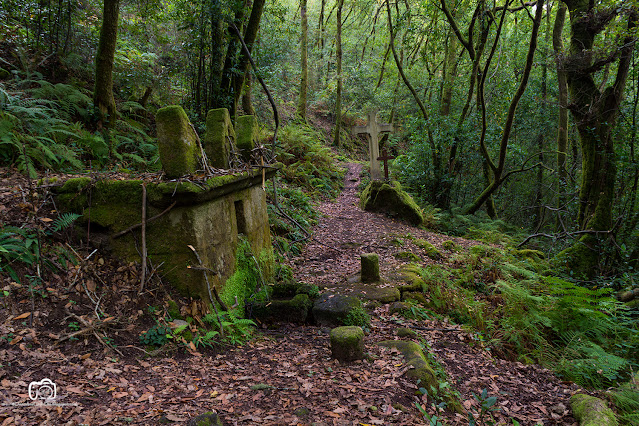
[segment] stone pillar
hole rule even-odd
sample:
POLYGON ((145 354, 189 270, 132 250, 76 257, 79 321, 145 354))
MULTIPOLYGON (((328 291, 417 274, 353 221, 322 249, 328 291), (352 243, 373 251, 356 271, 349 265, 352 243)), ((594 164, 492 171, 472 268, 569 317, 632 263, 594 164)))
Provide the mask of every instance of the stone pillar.
POLYGON ((215 168, 226 169, 230 169, 230 156, 235 144, 235 133, 228 110, 223 108, 208 111, 206 119, 206 132, 203 141, 203 148, 208 158, 210 165, 215 168))
POLYGON ((236 143, 244 162, 249 163, 251 159, 252 150, 259 144, 259 130, 257 121, 255 115, 245 115, 237 118, 235 129, 236 133, 236 143))
POLYGON ((364 358, 363 357, 364 351, 364 345, 363 341, 364 335, 363 330, 357 326, 343 326, 332 329, 330 333, 330 339, 332 355, 333 357, 341 362, 348 362, 364 358))
POLYGON ((200 147, 197 140, 197 136, 183 108, 176 105, 161 108, 156 114, 156 119, 159 154, 163 169, 167 177, 174 178, 193 173, 197 170, 201 157, 200 147))
POLYGON ((373 253, 366 253, 361 255, 361 281, 364 283, 369 283, 376 282, 380 281, 379 266, 379 259, 377 254, 373 253))

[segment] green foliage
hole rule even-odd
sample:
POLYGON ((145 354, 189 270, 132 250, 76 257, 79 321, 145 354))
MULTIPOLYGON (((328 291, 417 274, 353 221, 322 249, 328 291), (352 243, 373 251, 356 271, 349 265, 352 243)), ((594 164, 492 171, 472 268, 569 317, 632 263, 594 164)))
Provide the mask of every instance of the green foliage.
POLYGON ((338 167, 331 151, 326 145, 322 133, 307 125, 291 123, 283 127, 279 135, 279 143, 277 153, 277 157, 285 166, 282 171, 283 180, 302 188, 313 196, 334 197, 338 195, 342 186, 343 170, 338 167))
POLYGON ((494 396, 488 396, 488 390, 484 387, 480 395, 472 394, 474 398, 479 404, 479 408, 474 415, 471 411, 468 414, 469 426, 476 426, 480 425, 491 426, 497 424, 492 413, 500 410, 495 406, 498 398, 494 396))
POLYGON ((169 327, 158 324, 156 324, 147 331, 142 333, 139 337, 141 343, 146 346, 153 346, 158 347, 163 345, 169 341, 172 334, 169 327))
POLYGON ((639 426, 639 387, 631 381, 631 382, 625 385, 611 391, 610 395, 619 413, 619 419, 622 425, 635 426, 639 426))
MULTIPOLYGON (((27 228, 20 228, 12 226, 7 226, 0 229, 0 272, 7 273, 15 282, 20 282, 20 278, 16 270, 19 267, 24 269, 33 268, 42 261, 42 251, 47 251, 49 247, 42 247, 42 240, 70 226, 80 215, 72 213, 64 213, 54 221, 51 224, 48 228, 43 231, 27 228)), ((57 268, 55 264, 47 258, 44 259, 43 265, 48 269, 53 269, 57 268)), ((68 257, 71 261, 72 257, 65 250, 57 254, 68 257)))
POLYGON ((217 336, 217 333, 223 334, 225 342, 232 345, 241 345, 245 343, 250 339, 252 332, 252 328, 256 326, 255 322, 249 319, 244 318, 240 318, 232 311, 225 312, 219 312, 219 317, 214 313, 207 314, 203 319, 206 324, 212 327, 216 327, 215 333, 210 336, 211 337, 217 336), (219 329, 221 323, 222 330, 219 329))
POLYGON ((362 306, 357 306, 350 310, 344 321, 344 325, 349 326, 353 326, 368 327, 370 324, 370 317, 367 313, 362 306))

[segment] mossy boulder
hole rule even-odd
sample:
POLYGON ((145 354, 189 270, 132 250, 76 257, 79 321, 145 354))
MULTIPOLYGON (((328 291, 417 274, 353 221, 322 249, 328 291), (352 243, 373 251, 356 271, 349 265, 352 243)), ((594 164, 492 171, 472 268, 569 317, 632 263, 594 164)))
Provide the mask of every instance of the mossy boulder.
POLYGON ((598 398, 583 394, 576 394, 571 397, 570 402, 574 417, 579 421, 580 426, 617 426, 619 423, 614 413, 607 405, 604 401, 598 398))
POLYGON ((463 413, 461 402, 446 388, 440 390, 439 381, 433 369, 427 360, 420 346, 416 342, 393 340, 389 341, 378 342, 378 345, 389 348, 395 348, 405 357, 405 364, 412 366, 413 368, 406 371, 406 376, 418 383, 420 387, 423 387, 433 394, 437 398, 446 402, 446 408, 457 413, 463 413))
POLYGON ((236 139, 236 144, 245 163, 250 163, 252 151, 259 143, 259 129, 256 117, 253 115, 245 115, 237 118, 235 127, 236 139))
POLYGON ((344 325, 354 325, 348 322, 353 316, 352 311, 363 311, 362 303, 357 297, 325 293, 318 298, 315 302, 312 309, 314 320, 321 326, 336 327, 344 325))
POLYGON ((203 148, 211 166, 220 169, 229 169, 231 153, 235 148, 235 143, 236 135, 230 117, 228 110, 224 108, 209 110, 206 119, 206 132, 203 139, 203 148))
POLYGON ((158 146, 159 154, 163 169, 167 177, 174 178, 193 173, 197 170, 201 157, 201 152, 197 136, 185 112, 181 106, 174 105, 162 108, 157 111, 156 115, 158 146))
POLYGON ((402 312, 410 310, 410 309, 409 305, 403 302, 393 302, 389 307, 389 314, 402 313, 402 312))
POLYGON ((405 221, 416 226, 421 224, 424 220, 422 211, 409 194, 402 190, 399 182, 393 181, 389 182, 385 181, 372 181, 364 190, 361 194, 360 199, 361 206, 364 210, 376 212, 382 212, 405 221))
POLYGON ((364 344, 363 340, 364 336, 363 330, 357 326, 341 326, 331 330, 330 335, 330 341, 332 356, 341 362, 348 362, 360 359, 362 359, 364 354, 364 344))
POLYGON ((308 317, 309 312, 313 304, 307 294, 298 294, 291 299, 283 300, 273 300, 256 303, 251 306, 251 313, 254 318, 262 322, 280 322, 305 323, 308 317))
POLYGON ((193 418, 188 421, 187 426, 223 426, 223 424, 218 415, 218 414, 211 412, 207 412, 193 418))
POLYGON ((306 294, 313 300, 319 297, 319 290, 317 286, 304 283, 297 282, 293 280, 287 280, 275 283, 269 286, 269 294, 272 298, 277 299, 291 298, 299 294, 306 294))

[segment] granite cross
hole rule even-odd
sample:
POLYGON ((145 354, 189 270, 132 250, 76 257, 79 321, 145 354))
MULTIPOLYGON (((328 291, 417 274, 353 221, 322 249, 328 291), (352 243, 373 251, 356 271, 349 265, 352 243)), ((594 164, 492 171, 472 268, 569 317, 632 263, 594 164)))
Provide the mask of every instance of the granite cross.
POLYGON ((379 157, 377 157, 377 160, 379 160, 383 161, 384 169, 384 174, 385 180, 389 180, 388 160, 391 160, 396 158, 388 155, 386 150, 385 147, 382 151, 382 155, 379 157))
POLYGON ((371 110, 368 114, 368 123, 364 126, 353 126, 352 131, 353 135, 364 134, 368 135, 369 147, 370 171, 372 180, 381 180, 381 173, 379 159, 379 134, 383 132, 392 132, 393 128, 392 124, 378 123, 376 118, 377 114, 377 110, 371 110))

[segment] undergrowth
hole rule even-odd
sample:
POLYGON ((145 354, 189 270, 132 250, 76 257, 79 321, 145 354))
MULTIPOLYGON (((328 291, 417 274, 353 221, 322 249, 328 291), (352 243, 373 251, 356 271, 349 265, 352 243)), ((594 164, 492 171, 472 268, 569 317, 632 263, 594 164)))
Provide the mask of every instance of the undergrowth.
POLYGON ((94 117, 92 99, 83 89, 61 83, 55 84, 39 79, 0 82, 0 164, 14 165, 21 171, 35 178, 38 170, 71 171, 90 169, 100 170, 108 168, 146 170, 159 168, 157 145, 149 135, 150 129, 142 116, 123 116, 123 120, 118 120, 114 129, 98 131, 90 130, 94 117))
MULTIPOLYGON (((546 261, 534 252, 480 244, 452 255, 446 265, 434 264, 423 267, 414 265, 406 267, 406 275, 415 283, 419 283, 428 299, 427 307, 457 323, 464 324, 474 329, 492 352, 501 357, 529 363, 538 362, 554 369, 562 376, 583 386, 599 388, 611 386, 624 380, 639 363, 639 328, 631 310, 613 297, 611 287, 604 285, 584 286, 564 278, 553 276, 546 261)), ((508 237, 500 237, 491 230, 486 238, 507 241, 508 237)))

